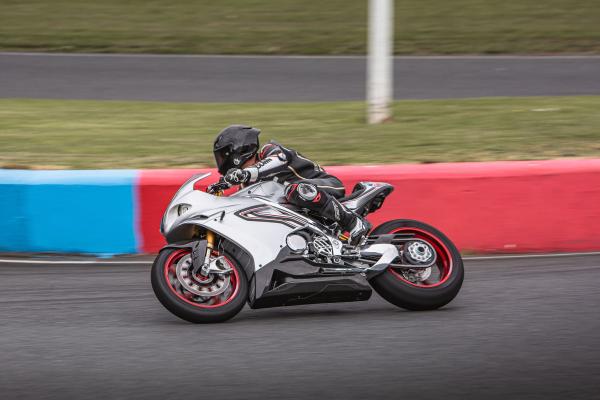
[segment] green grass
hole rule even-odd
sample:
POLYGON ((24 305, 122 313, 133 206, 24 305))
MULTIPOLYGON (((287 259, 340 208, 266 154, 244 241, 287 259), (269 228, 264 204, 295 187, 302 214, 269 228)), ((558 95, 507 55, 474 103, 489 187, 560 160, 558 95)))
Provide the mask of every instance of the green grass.
MULTIPOLYGON (((141 0, 0 0, 0 51, 122 52, 222 54, 365 54, 367 0, 173 0, 169 1, 141 0)), ((600 7, 597 0, 395 0, 396 20, 395 52, 399 54, 514 53, 600 53, 600 7)))
POLYGON ((225 126, 234 123, 248 123, 262 128, 262 141, 275 139, 326 165, 339 164, 541 159, 567 157, 600 157, 600 96, 589 97, 496 98, 460 100, 401 101, 394 104, 395 120, 382 125, 371 126, 364 124, 364 104, 357 102, 270 104, 232 104, 27 100, 0 100, 0 166, 36 168, 118 168, 195 167, 213 164, 211 148, 215 134, 225 126))

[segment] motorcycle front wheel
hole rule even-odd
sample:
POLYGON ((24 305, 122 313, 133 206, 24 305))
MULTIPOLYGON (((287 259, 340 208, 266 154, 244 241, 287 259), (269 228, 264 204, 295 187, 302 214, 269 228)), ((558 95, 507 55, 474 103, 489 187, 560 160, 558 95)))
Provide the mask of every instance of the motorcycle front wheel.
POLYGON ((436 251, 436 260, 434 265, 426 269, 394 268, 390 267, 383 273, 371 279, 370 283, 377 293, 394 305, 410 310, 431 310, 439 308, 447 304, 455 298, 461 288, 464 277, 464 271, 462 259, 459 252, 455 246, 443 233, 429 225, 415 220, 403 220, 399 219, 386 222, 373 230, 370 235, 393 234, 412 234, 414 238, 428 243, 436 251))
POLYGON ((163 306, 173 314, 187 321, 195 323, 206 323, 223 322, 233 317, 241 311, 247 299, 248 293, 248 282, 243 270, 234 259, 226 254, 214 254, 215 258, 220 256, 225 268, 230 269, 229 273, 220 275, 210 274, 206 277, 191 272, 191 249, 166 249, 161 251, 155 260, 151 272, 151 282, 154 293, 163 306))

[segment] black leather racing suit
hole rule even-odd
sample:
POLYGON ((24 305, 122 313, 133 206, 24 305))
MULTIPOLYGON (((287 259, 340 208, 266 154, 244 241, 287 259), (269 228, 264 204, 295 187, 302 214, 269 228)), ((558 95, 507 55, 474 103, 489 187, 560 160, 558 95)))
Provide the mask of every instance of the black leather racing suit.
POLYGON ((243 170, 250 172, 250 183, 268 180, 272 180, 286 185, 285 196, 290 203, 316 212, 330 220, 339 222, 342 227, 349 230, 356 221, 357 216, 345 208, 337 200, 345 195, 345 189, 341 181, 335 176, 327 174, 325 170, 316 163, 304 157, 295 150, 286 148, 275 142, 271 142, 262 147, 258 155, 259 162, 243 170))

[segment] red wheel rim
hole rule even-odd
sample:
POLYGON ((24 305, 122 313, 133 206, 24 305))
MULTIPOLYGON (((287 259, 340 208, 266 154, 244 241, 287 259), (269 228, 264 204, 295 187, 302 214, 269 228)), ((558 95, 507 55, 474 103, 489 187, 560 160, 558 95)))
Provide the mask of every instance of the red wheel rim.
POLYGON ((418 228, 410 227, 402 227, 389 232, 390 234, 401 233, 412 233, 416 239, 423 240, 431 245, 435 249, 437 256, 436 266, 438 267, 440 274, 439 281, 430 284, 422 282, 418 283, 411 282, 400 273, 393 268, 389 268, 388 271, 396 278, 410 285, 421 288, 430 288, 438 286, 447 281, 451 274, 453 265, 452 254, 442 240, 432 233, 418 228))
POLYGON ((194 294, 187 291, 181 287, 177 288, 172 284, 173 278, 177 282, 177 278, 175 269, 178 261, 186 255, 191 253, 191 251, 187 249, 180 249, 169 255, 164 265, 164 278, 171 291, 181 300, 193 306, 206 309, 221 307, 231 302, 237 295, 239 291, 239 275, 237 269, 234 267, 232 262, 226 257, 224 257, 228 264, 232 266, 232 272, 230 275, 230 285, 232 290, 227 289, 222 295, 215 296, 205 303, 200 303, 193 300, 194 294), (221 296, 226 293, 228 293, 224 296, 221 296))

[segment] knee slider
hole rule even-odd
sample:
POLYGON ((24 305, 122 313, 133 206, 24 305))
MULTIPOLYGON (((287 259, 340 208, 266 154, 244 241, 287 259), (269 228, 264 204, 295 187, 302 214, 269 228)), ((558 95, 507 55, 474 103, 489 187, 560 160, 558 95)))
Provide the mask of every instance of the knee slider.
POLYGON ((313 201, 317 196, 319 192, 316 186, 312 184, 303 183, 299 183, 297 189, 298 196, 303 200, 306 201, 313 201))

